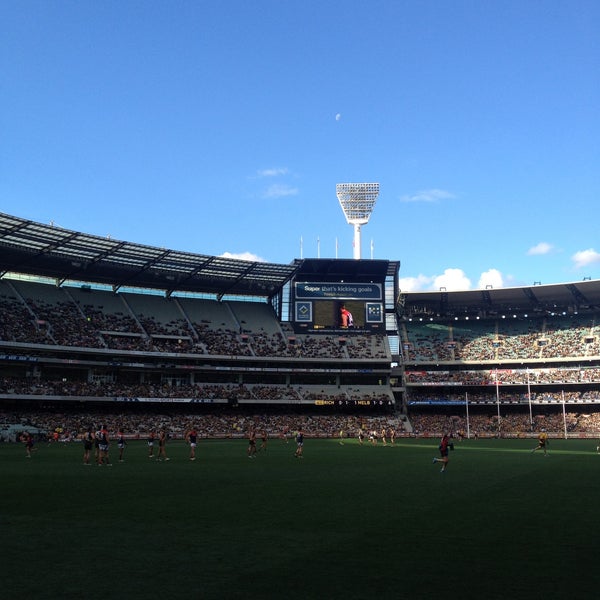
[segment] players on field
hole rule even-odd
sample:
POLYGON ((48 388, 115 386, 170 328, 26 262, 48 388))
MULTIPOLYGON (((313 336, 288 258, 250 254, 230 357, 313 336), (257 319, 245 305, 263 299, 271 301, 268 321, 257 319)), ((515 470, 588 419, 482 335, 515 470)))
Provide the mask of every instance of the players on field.
POLYGON ((83 434, 82 438, 84 450, 83 457, 83 465, 90 465, 90 461, 91 451, 94 444, 94 435, 92 431, 92 427, 88 427, 87 431, 83 434))
POLYGON ((112 466, 109 456, 109 434, 106 425, 102 425, 101 429, 97 432, 98 448, 99 453, 98 456, 98 466, 112 466))
POLYGON ((268 438, 266 430, 262 429, 264 430, 261 433, 261 444, 258 450, 259 451, 267 451, 267 440, 268 438))
POLYGON ((154 452, 154 448, 155 434, 152 430, 148 435, 147 441, 148 449, 148 456, 149 458, 153 458, 154 452))
POLYGON ((452 446, 449 434, 444 433, 440 441, 438 448, 440 452, 440 458, 433 458, 433 463, 441 462, 442 464, 441 472, 445 472, 447 468, 449 460, 449 451, 452 446))
POLYGON ((186 432, 185 437, 186 442, 190 445, 190 455, 189 459, 194 462, 195 458, 195 451, 197 444, 197 432, 195 428, 191 426, 191 429, 186 432))
POLYGON ((99 429, 95 431, 94 436, 94 459, 96 464, 99 465, 100 463, 100 443, 101 433, 100 429, 99 429))
POLYGON ((547 456, 548 436, 544 429, 538 436, 538 445, 531 451, 532 453, 538 450, 543 450, 544 455, 547 456))
POLYGON ((25 446, 26 454, 27 459, 32 457, 32 453, 35 449, 34 446, 34 442, 32 434, 26 431, 21 434, 20 438, 25 446))
POLYGON ((117 435, 117 446, 119 450, 119 462, 124 462, 124 458, 123 458, 125 446, 127 445, 124 434, 122 428, 119 428, 117 435))
POLYGON ((301 429, 297 431, 296 436, 296 446, 295 457, 298 458, 303 458, 303 447, 304 437, 304 433, 301 429))
POLYGON ((256 431, 252 428, 248 435, 248 443, 247 454, 249 458, 256 458, 256 431))
POLYGON ((159 450, 157 458, 158 461, 170 461, 166 454, 166 448, 167 436, 164 429, 160 431, 159 436, 158 445, 159 443, 159 450))

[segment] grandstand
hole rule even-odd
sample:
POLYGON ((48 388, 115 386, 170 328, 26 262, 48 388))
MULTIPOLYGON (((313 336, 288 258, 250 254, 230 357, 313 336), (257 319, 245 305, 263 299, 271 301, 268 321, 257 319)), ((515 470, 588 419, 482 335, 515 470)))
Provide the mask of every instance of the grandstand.
POLYGON ((529 434, 546 424, 557 435, 599 435, 600 423, 600 281, 459 292, 403 292, 399 288, 399 262, 379 260, 303 259, 284 265, 243 261, 167 250, 97 237, 0 214, 0 411, 6 431, 23 421, 31 428, 43 420, 47 426, 54 416, 98 412, 126 415, 166 415, 174 421, 185 421, 185 414, 217 415, 227 425, 210 430, 225 433, 239 414, 312 415, 320 435, 336 434, 340 423, 386 422, 403 434, 436 434, 445 429, 493 435, 529 434), (340 310, 353 317, 341 320, 340 310))
POLYGON ((566 284, 456 292, 418 292, 401 295, 399 303, 400 338, 403 351, 401 375, 405 384, 403 397, 410 420, 417 433, 431 429, 473 430, 490 435, 527 435, 543 428, 562 436, 598 436, 600 432, 600 344, 600 281, 587 281, 566 284))

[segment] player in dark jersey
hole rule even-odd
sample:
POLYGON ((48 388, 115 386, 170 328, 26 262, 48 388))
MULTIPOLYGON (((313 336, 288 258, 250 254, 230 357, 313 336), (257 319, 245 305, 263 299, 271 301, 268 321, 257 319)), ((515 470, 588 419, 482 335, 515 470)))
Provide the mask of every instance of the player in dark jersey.
POLYGON ((98 439, 99 456, 98 459, 98 466, 106 465, 107 466, 112 466, 109 456, 109 434, 106 425, 102 425, 102 426, 98 433, 99 434, 98 439))
POLYGON ((193 461, 195 460, 195 451, 197 444, 197 432, 193 426, 186 434, 185 438, 190 447, 190 460, 193 461))
POLYGON ((100 464, 100 447, 99 449, 101 435, 101 431, 97 430, 94 434, 94 452, 95 460, 96 464, 100 464))
POLYGON ((440 458, 434 458, 433 463, 439 462, 443 463, 442 466, 441 472, 445 472, 447 468, 449 460, 449 451, 451 447, 451 443, 450 436, 446 432, 441 439, 438 447, 440 452, 440 458))
POLYGON ((267 442, 268 438, 266 430, 261 431, 261 444, 258 450, 259 451, 267 451, 267 442))
POLYGON ((302 430, 301 429, 297 431, 296 438, 296 446, 295 457, 298 458, 303 458, 303 450, 304 434, 302 430))
POLYGON ((119 462, 124 462, 123 456, 124 454, 124 450, 127 443, 125 439, 124 433, 120 427, 117 434, 117 446, 119 450, 119 462))
POLYGON ((247 454, 249 458, 255 458, 256 454, 256 434, 254 429, 251 429, 248 436, 249 443, 248 444, 247 454))
POLYGON ((91 452, 94 442, 94 436, 92 432, 92 428, 88 427, 87 431, 84 433, 82 438, 84 450, 83 459, 83 465, 90 465, 90 460, 91 452))
POLYGON ((149 458, 153 458, 154 450, 154 446, 155 434, 152 430, 148 435, 147 441, 148 449, 148 456, 149 458))
POLYGON ((28 432, 26 431, 21 434, 20 439, 24 443, 26 452, 26 458, 32 458, 32 452, 35 450, 33 436, 28 432))

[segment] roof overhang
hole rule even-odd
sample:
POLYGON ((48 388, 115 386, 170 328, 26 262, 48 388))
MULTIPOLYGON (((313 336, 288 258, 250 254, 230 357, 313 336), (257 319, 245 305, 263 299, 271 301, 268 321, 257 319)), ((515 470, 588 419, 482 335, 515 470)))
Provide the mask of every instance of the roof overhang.
POLYGON ((76 232, 0 213, 0 275, 15 272, 56 279, 60 283, 69 280, 110 285, 115 289, 132 287, 164 290, 167 295, 177 291, 214 294, 220 297, 227 295, 274 296, 298 269, 298 264, 283 265, 256 261, 248 261, 176 251, 76 232))

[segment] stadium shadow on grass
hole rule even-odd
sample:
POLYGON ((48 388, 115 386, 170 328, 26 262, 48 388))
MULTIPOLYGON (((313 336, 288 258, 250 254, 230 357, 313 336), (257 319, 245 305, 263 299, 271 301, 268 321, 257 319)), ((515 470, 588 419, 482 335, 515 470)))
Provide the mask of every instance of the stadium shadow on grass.
POLYGON ((431 598, 441 594, 449 598, 595 598, 600 582, 596 561, 598 533, 597 502, 600 495, 600 460, 594 440, 552 440, 548 457, 531 452, 532 440, 469 440, 457 444, 445 474, 431 459, 438 454, 436 440, 400 440, 396 446, 360 446, 352 439, 341 447, 336 440, 306 440, 304 460, 294 459, 294 445, 271 439, 268 450, 248 461, 245 440, 200 441, 195 462, 188 461, 188 448, 181 441, 168 444, 169 463, 149 460, 144 442, 129 443, 124 462, 109 467, 83 466, 80 444, 41 445, 29 460, 20 444, 0 445, 3 487, 0 516, 5 542, 1 571, 3 593, 34 598, 148 598, 159 594, 165 598, 237 599, 268 598, 304 599, 431 598))

